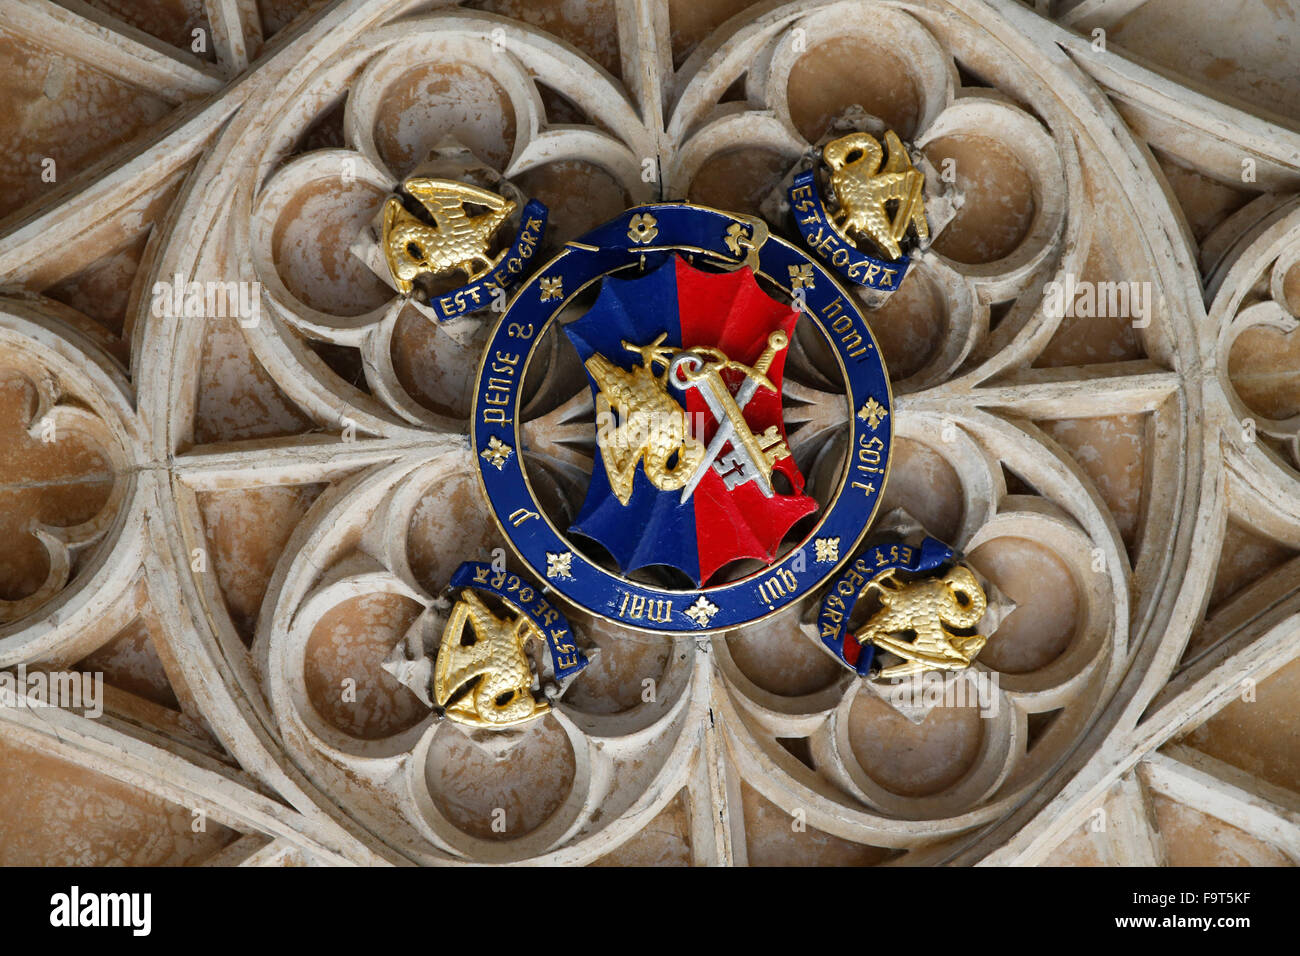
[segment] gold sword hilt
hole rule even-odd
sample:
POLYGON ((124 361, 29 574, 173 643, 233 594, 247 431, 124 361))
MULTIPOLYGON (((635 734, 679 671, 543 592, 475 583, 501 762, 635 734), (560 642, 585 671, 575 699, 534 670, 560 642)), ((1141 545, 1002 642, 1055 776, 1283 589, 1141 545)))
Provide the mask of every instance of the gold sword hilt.
POLYGON ((751 369, 747 370, 747 374, 760 385, 772 391, 777 391, 775 385, 768 379, 766 374, 779 352, 785 349, 789 343, 789 336, 781 330, 775 330, 769 334, 766 347, 751 369))
POLYGON ((765 375, 779 352, 787 347, 789 343, 789 338, 783 330, 775 330, 768 335, 767 346, 753 367, 755 371, 765 375))

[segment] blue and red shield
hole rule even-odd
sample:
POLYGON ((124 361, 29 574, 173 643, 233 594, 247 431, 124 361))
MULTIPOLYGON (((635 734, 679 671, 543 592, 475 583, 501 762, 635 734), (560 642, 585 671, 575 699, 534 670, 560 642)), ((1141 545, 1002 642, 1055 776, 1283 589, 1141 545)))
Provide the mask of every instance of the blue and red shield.
POLYGON ((626 573, 649 566, 672 566, 701 586, 729 563, 749 557, 770 564, 791 526, 817 509, 786 443, 781 394, 785 356, 799 313, 764 293, 748 266, 729 273, 701 272, 675 253, 655 270, 635 279, 605 278, 595 303, 581 318, 564 328, 586 367, 598 408, 607 408, 612 420, 598 426, 623 432, 619 438, 602 437, 586 498, 571 530, 603 545, 626 573), (622 442, 618 451, 608 451, 607 442, 622 442))
POLYGON ((471 433, 478 478, 504 537, 538 582, 576 606, 625 627, 679 635, 720 632, 762 619, 818 591, 853 553, 877 509, 888 472, 893 426, 888 376, 865 316, 827 268, 753 218, 683 203, 659 203, 635 207, 568 244, 521 286, 491 333, 478 374, 471 433), (524 387, 532 360, 553 342, 557 324, 576 347, 594 391, 597 445, 586 497, 574 518, 563 503, 539 497, 531 480, 524 387), (795 329, 835 354, 845 415, 834 440, 845 450, 828 498, 814 502, 790 453, 782 418, 781 381, 795 329), (599 284, 599 294, 577 321, 565 322, 581 296, 599 284), (798 313, 782 303, 797 300, 798 313))

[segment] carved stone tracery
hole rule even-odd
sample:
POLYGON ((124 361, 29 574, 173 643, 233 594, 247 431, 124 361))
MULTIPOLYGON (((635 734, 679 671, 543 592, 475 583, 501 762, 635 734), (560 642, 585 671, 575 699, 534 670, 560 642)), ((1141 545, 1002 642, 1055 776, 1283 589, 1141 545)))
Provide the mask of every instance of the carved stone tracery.
MULTIPOLYGON (((1085 41, 1009 0, 801 0, 753 5, 715 28, 673 67, 673 4, 628 0, 614 4, 621 77, 567 40, 515 17, 452 5, 334 3, 305 18, 250 67, 229 44, 217 52, 230 78, 195 115, 59 205, 44 206, 0 235, 0 276, 33 292, 74 208, 116 217, 115 185, 145 196, 182 170, 184 184, 149 239, 129 303, 130 363, 119 363, 65 304, 17 293, 0 302, 0 382, 33 397, 18 426, 38 444, 43 427, 90 450, 104 503, 76 525, 30 524, 49 566, 35 590, 0 601, 0 664, 72 665, 145 618, 188 729, 138 731, 120 759, 106 756, 121 727, 60 714, 63 756, 176 802, 201 804, 232 831, 261 835, 247 858, 592 863, 633 848, 656 819, 675 827, 693 863, 753 862, 796 817, 850 857, 918 862, 1042 862, 1101 804, 1149 818, 1154 794, 1189 800, 1238 827, 1245 785, 1173 739, 1297 654, 1292 563, 1210 607, 1225 537, 1238 524, 1282 548, 1300 551, 1300 404, 1276 386, 1267 352, 1288 346, 1300 302, 1300 232, 1294 200, 1255 199, 1196 247, 1148 149, 1123 123, 1135 109, 1161 114, 1160 88, 1133 107, 1142 66, 1088 61, 1085 41), (884 507, 905 506, 1018 602, 975 665, 998 680, 992 708, 942 707, 914 723, 828 658, 798 623, 803 607, 710 641, 647 637, 574 613, 574 630, 600 655, 545 717, 496 737, 438 721, 381 666, 397 642, 433 647, 447 614, 441 595, 455 566, 504 546, 478 494, 464 428, 484 324, 437 328, 350 252, 387 195, 436 148, 452 140, 554 210, 550 250, 634 202, 683 197, 751 213, 836 114, 855 104, 901 132, 940 170, 952 170, 964 202, 890 302, 869 316, 893 375, 897 453, 884 507), (287 492, 285 539, 241 623, 212 538, 218 495, 246 501, 287 492), (188 281, 260 284, 259 317, 191 318, 148 293, 177 275, 188 281), (1075 283, 1137 282, 1151 294, 1145 316, 1074 315, 1046 307, 1045 287, 1075 283), (257 380, 250 430, 201 431, 222 357, 257 380)), ((560 510, 576 508, 592 455, 591 402, 571 355, 551 346, 525 412, 535 471, 560 510)), ((842 459, 843 404, 825 345, 797 332, 784 387, 791 449, 813 486, 842 459)), ((29 714, 3 710, 0 721, 25 746, 43 738, 29 714)), ((176 66, 177 81, 205 87, 208 69, 176 66)), ((1114 859, 1136 851, 1120 836, 1102 847, 1114 859)))

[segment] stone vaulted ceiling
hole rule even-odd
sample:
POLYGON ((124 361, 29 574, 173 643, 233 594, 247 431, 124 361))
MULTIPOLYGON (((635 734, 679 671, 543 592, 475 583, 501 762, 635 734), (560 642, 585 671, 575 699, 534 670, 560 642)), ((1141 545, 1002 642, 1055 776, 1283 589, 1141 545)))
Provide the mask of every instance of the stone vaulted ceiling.
MULTIPOLYGON (((0 863, 279 864, 538 860, 574 864, 1288 864, 1300 858, 1300 106, 1300 2, 1187 0, 796 0, 748 4, 737 0, 0 0, 0 667, 103 673, 103 716, 0 706, 0 863), (945 705, 912 722, 841 669, 798 629, 798 609, 710 640, 658 639, 575 614, 574 624, 601 655, 554 712, 496 747, 439 722, 380 665, 409 628, 423 625, 456 564, 502 545, 475 483, 465 425, 485 330, 455 337, 394 298, 348 250, 392 184, 450 136, 553 210, 549 250, 639 202, 673 197, 752 214, 794 160, 851 103, 881 118, 955 173, 967 200, 901 292, 869 317, 892 375, 897 440, 887 497, 957 546, 1016 603, 979 662, 1000 679, 996 715, 945 705), (1143 284, 1152 302, 1144 319, 1059 316, 1044 307, 1043 284, 1059 278, 1143 284), (259 284, 260 321, 186 315, 154 294, 178 273, 187 280, 259 284)), ((792 444, 833 441, 816 389, 801 385, 808 407, 792 444)))

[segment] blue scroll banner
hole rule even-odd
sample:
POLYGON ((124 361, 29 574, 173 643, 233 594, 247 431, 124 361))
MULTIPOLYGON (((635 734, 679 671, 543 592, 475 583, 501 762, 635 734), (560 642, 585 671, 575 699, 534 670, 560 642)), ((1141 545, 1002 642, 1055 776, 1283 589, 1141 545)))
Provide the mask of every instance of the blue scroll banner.
POLYGON ((490 305, 498 288, 504 292, 522 278, 539 247, 546 228, 548 208, 538 200, 528 200, 522 212, 519 229, 513 243, 498 265, 476 281, 431 299, 430 306, 434 308, 439 322, 445 322, 467 313, 490 305))
POLYGON ((848 632, 848 622, 862 590, 867 583, 889 570, 913 573, 931 571, 953 559, 954 551, 938 539, 926 537, 918 548, 893 541, 879 544, 865 550, 833 581, 822 602, 818 617, 819 634, 824 644, 844 663, 862 676, 869 675, 876 650, 873 645, 860 645, 848 632))
POLYGON ((539 629, 547 643, 556 679, 562 680, 580 671, 589 664, 589 660, 574 643, 570 626, 566 618, 519 575, 494 569, 490 564, 482 562, 464 562, 457 569, 450 580, 450 588, 469 587, 492 594, 527 616, 539 629))
POLYGON ((814 171, 808 170, 796 176, 788 192, 791 209, 806 246, 840 275, 854 283, 868 288, 890 292, 897 289, 908 269, 911 260, 905 255, 892 262, 877 258, 861 252, 848 242, 842 233, 832 225, 817 188, 814 171))

